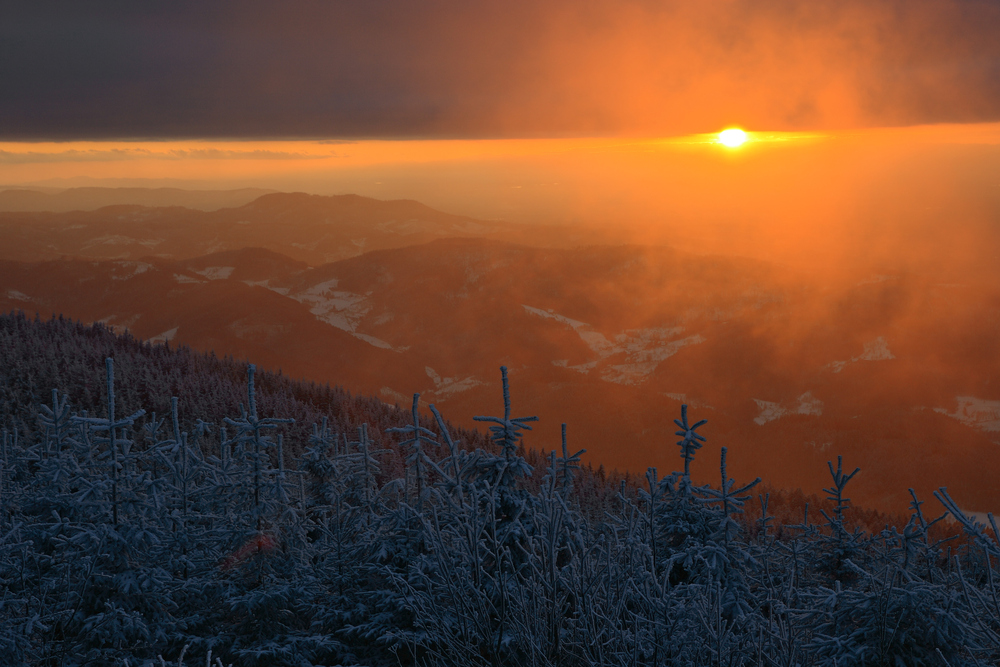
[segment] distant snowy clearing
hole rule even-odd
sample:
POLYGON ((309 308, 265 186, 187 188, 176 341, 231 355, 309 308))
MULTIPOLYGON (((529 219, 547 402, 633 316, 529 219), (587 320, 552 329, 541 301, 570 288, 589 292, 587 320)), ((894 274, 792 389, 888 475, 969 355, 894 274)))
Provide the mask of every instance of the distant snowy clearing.
POLYGON ((957 409, 952 413, 943 408, 934 408, 935 412, 948 416, 961 422, 966 425, 985 432, 994 433, 1000 432, 1000 401, 992 401, 970 396, 956 396, 957 409))
POLYGON ((530 314, 566 325, 573 329, 599 359, 570 367, 567 360, 553 360, 551 364, 587 374, 596 367, 599 361, 618 354, 626 354, 626 363, 611 365, 603 369, 600 376, 603 380, 617 384, 630 385, 642 383, 651 376, 661 362, 677 353, 682 347, 707 341, 701 334, 695 334, 682 339, 670 340, 683 331, 683 327, 663 327, 627 330, 615 335, 612 341, 586 323, 558 314, 551 310, 545 310, 522 304, 523 309, 530 314))
POLYGON ((758 399, 753 399, 760 411, 758 416, 752 421, 762 426, 767 423, 778 419, 786 415, 794 414, 818 416, 822 415, 824 403, 815 397, 810 392, 806 392, 797 398, 798 406, 783 406, 776 402, 771 402, 758 399))

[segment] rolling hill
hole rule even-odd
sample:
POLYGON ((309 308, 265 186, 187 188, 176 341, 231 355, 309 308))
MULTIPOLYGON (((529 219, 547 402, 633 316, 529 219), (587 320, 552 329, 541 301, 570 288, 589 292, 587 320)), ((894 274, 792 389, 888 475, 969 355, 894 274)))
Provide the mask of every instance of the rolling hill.
POLYGON ((906 508, 908 486, 924 496, 947 484, 970 512, 987 512, 1000 505, 990 472, 1000 460, 1000 396, 992 378, 996 377, 995 333, 1000 292, 987 285, 936 285, 929 276, 903 275, 839 285, 819 284, 783 268, 754 260, 696 255, 664 247, 620 246, 544 248, 467 237, 382 249, 317 266, 268 250, 248 248, 183 259, 6 261, 0 267, 0 307, 100 321, 144 339, 240 356, 291 375, 373 393, 388 403, 406 404, 414 391, 469 427, 472 415, 494 412, 501 363, 510 367, 516 412, 542 417, 527 444, 544 450, 558 443, 559 423, 568 422, 572 439, 596 465, 635 471, 677 469, 673 420, 682 402, 708 421, 709 451, 728 445, 733 476, 761 476, 776 486, 817 491, 825 481, 825 462, 839 454, 864 469, 853 488, 855 501, 894 512, 906 508))

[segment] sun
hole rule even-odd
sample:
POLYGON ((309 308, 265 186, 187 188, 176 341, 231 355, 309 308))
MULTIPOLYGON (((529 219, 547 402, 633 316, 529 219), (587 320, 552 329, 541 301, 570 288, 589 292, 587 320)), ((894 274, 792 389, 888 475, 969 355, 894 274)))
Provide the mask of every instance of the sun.
POLYGON ((735 148, 740 146, 746 142, 748 138, 747 133, 740 129, 736 128, 731 128, 724 130, 718 134, 718 142, 730 148, 735 148))

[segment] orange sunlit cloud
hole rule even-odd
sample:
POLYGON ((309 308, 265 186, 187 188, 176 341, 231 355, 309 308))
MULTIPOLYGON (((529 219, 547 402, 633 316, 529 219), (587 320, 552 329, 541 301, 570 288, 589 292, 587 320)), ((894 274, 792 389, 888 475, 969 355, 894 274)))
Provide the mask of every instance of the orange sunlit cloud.
POLYGON ((823 131, 950 122, 1000 121, 1000 94, 996 74, 1000 6, 991 2, 888 0, 845 0, 834 2, 727 0, 705 3, 671 0, 513 1, 500 3, 306 3, 290 11, 283 4, 237 5, 226 11, 195 5, 181 8, 87 6, 56 14, 28 3, 6 13, 0 32, 8 62, 0 106, 1 136, 18 139, 295 137, 462 138, 604 136, 670 136, 736 127, 794 131, 823 131), (90 30, 75 29, 85 20, 90 30))

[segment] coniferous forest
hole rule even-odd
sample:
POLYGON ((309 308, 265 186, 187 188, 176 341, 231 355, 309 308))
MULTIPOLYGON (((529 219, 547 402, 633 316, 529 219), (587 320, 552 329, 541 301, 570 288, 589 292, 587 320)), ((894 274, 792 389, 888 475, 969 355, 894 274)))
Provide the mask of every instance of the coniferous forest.
POLYGON ((677 471, 649 470, 643 479, 600 474, 582 465, 567 435, 548 456, 525 448, 521 440, 535 418, 519 416, 505 368, 495 416, 479 417, 486 435, 453 427, 433 405, 405 410, 330 387, 301 383, 238 361, 145 343, 102 327, 9 314, 0 318, 0 663, 16 665, 484 665, 948 666, 997 664, 1000 659, 1000 535, 991 515, 986 526, 965 515, 944 488, 932 499, 913 497, 912 516, 880 527, 859 523, 848 498, 855 469, 838 458, 829 464, 830 480, 820 507, 805 506, 796 521, 776 520, 770 495, 755 482, 728 478, 725 461, 699 458, 704 423, 691 413, 663 416, 677 424, 677 471), (696 468, 717 470, 715 484, 694 483, 691 472, 696 468))

